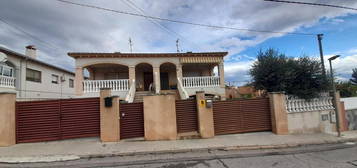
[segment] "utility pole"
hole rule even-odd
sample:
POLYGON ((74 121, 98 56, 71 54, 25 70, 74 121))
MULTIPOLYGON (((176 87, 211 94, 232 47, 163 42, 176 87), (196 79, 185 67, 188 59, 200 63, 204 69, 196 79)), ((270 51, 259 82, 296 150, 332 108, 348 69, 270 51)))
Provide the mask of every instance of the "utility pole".
POLYGON ((129 36, 129 43, 130 51, 132 54, 132 46, 133 46, 131 38, 129 36))
POLYGON ((181 52, 179 50, 179 39, 176 40, 177 53, 181 52))
POLYGON ((320 56, 322 68, 322 73, 324 78, 326 79, 326 74, 324 62, 324 58, 322 46, 322 40, 323 34, 317 34, 317 37, 319 46, 320 56))

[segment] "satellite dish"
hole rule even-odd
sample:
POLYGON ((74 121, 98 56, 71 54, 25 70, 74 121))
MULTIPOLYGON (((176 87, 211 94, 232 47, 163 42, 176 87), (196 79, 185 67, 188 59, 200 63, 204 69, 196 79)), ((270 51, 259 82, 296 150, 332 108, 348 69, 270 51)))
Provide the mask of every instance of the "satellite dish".
POLYGON ((0 53, 0 62, 4 62, 7 61, 7 55, 1 52, 0 53))

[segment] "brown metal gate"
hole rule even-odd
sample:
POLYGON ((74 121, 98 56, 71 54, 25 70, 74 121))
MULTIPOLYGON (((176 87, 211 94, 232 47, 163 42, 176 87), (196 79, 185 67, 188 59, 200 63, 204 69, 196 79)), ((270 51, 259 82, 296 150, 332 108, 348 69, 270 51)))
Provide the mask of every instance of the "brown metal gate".
POLYGON ((271 122, 271 118, 270 107, 268 98, 254 98, 256 99, 239 100, 219 101, 215 101, 213 104, 214 122, 215 134, 219 135, 222 134, 240 133, 244 132, 267 131, 272 130, 271 122))
POLYGON ((196 100, 176 100, 176 113, 177 125, 177 129, 178 133, 191 132, 198 131, 198 124, 197 109, 196 100))
POLYGON ((62 139, 72 138, 87 137, 93 137, 100 136, 100 103, 99 98, 87 98, 85 99, 75 99, 61 100, 61 135, 62 139))
POLYGON ((86 98, 84 99, 51 100, 43 101, 36 101, 16 102, 16 133, 17 143, 32 142, 37 142, 73 138, 99 136, 100 134, 100 126, 99 121, 100 117, 99 98, 86 98))
POLYGON ((144 137, 144 119, 143 108, 143 104, 142 102, 138 102, 136 103, 121 103, 120 106, 120 138, 122 139, 140 137, 144 137))

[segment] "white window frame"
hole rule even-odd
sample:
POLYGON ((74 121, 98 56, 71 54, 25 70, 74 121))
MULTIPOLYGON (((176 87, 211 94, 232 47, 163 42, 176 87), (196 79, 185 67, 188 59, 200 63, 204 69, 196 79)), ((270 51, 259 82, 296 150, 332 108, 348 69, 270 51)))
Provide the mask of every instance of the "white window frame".
POLYGON ((53 74, 51 76, 51 83, 55 84, 59 84, 59 77, 60 76, 53 74))
POLYGON ((14 69, 12 67, 5 65, 0 65, 1 69, 0 72, 0 76, 14 77, 14 69), (6 70, 9 74, 10 75, 6 75, 5 72, 6 70))
POLYGON ((70 79, 68 80, 69 82, 69 88, 74 88, 74 79, 70 79))

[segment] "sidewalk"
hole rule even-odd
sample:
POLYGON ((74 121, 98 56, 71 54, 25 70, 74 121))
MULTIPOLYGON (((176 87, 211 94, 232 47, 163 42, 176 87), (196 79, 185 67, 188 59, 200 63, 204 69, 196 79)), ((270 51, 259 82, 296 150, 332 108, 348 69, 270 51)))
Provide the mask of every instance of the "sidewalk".
POLYGON ((292 147, 302 145, 314 144, 333 143, 352 141, 357 141, 357 131, 351 131, 349 132, 344 132, 342 137, 339 138, 333 135, 325 134, 284 135, 276 135, 270 132, 251 133, 217 136, 211 139, 199 139, 168 141, 145 141, 141 139, 137 139, 123 140, 117 143, 101 143, 98 138, 91 138, 57 141, 38 143, 29 143, 19 144, 9 147, 0 147, 0 162, 16 163, 21 162, 44 162, 70 160, 89 157, 101 157, 119 155, 128 155, 152 153, 179 152, 184 152, 196 150, 219 149, 225 150, 244 149, 258 149, 275 148, 292 147))

